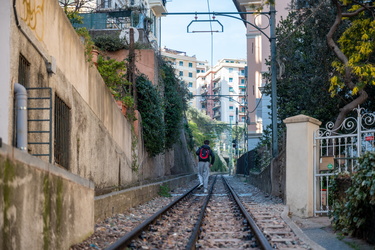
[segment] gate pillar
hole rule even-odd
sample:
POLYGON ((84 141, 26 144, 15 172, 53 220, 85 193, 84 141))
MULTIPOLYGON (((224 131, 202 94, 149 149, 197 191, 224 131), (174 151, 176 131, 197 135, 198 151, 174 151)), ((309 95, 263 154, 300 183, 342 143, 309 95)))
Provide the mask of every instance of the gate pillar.
POLYGON ((299 115, 287 118, 283 121, 286 125, 287 129, 286 142, 286 205, 289 206, 289 211, 295 215, 304 218, 313 216, 314 211, 313 207, 314 169, 314 132, 318 130, 321 123, 319 120, 305 115, 299 115))

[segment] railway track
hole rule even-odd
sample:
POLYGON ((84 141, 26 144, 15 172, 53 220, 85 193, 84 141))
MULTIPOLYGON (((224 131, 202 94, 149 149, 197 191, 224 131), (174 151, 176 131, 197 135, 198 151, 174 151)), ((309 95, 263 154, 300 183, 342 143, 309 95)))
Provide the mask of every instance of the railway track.
POLYGON ((184 194, 156 213, 133 230, 122 237, 106 249, 204 249, 222 248, 241 249, 249 248, 260 249, 288 249, 293 248, 306 249, 310 248, 299 240, 280 216, 281 212, 270 206, 254 202, 251 195, 238 194, 228 181, 222 176, 211 176, 210 181, 210 186, 208 194, 204 193, 195 186, 184 194))

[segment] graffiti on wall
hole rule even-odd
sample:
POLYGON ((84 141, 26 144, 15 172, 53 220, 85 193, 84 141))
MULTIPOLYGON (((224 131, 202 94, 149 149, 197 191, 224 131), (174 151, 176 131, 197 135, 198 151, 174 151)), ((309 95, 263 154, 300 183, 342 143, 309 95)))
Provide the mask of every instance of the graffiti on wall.
POLYGON ((26 24, 35 34, 38 40, 43 40, 44 36, 44 10, 45 0, 21 0, 20 3, 20 14, 19 12, 20 17, 26 24))

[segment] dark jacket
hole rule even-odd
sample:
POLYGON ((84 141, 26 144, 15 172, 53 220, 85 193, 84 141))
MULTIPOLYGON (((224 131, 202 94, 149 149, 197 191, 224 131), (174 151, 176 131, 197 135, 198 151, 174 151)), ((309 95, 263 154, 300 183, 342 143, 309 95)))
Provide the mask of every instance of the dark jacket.
POLYGON ((199 161, 201 161, 205 162, 210 161, 210 157, 211 159, 211 164, 214 164, 215 160, 215 156, 213 152, 208 145, 202 145, 196 152, 197 156, 198 154, 199 161), (200 154, 200 149, 203 148, 209 149, 209 157, 206 159, 201 159, 200 154))

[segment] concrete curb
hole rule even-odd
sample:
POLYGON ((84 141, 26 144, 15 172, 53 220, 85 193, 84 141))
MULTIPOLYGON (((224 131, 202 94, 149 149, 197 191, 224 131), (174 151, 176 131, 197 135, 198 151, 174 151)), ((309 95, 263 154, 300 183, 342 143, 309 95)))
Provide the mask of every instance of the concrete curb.
POLYGON ((310 249, 319 250, 324 250, 325 248, 315 242, 308 237, 293 221, 289 218, 288 213, 289 215, 289 210, 288 206, 284 206, 284 210, 281 214, 282 219, 287 223, 295 234, 296 234, 298 238, 307 244, 312 248, 310 249))

